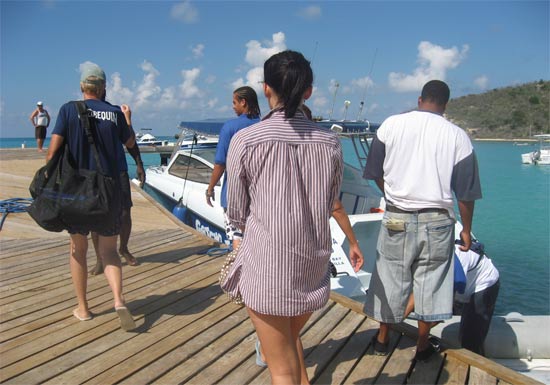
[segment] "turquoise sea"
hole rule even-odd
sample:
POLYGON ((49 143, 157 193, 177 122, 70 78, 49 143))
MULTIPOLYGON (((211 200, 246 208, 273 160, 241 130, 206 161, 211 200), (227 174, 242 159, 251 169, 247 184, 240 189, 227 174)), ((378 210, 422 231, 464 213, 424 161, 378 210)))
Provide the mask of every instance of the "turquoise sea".
MULTIPOLYGON (((550 314, 550 166, 521 165, 521 153, 532 151, 536 145, 518 146, 511 142, 487 142, 475 141, 474 145, 479 163, 483 193, 483 199, 476 203, 473 227, 473 232, 478 239, 485 244, 486 252, 500 272, 501 287, 496 309, 496 314, 502 315, 515 310, 525 315, 550 314)), ((23 142, 28 148, 37 146, 33 138, 0 138, 0 148, 20 148, 23 142)), ((143 158, 146 166, 159 164, 159 156, 155 154, 144 154, 143 158)), ((353 158, 352 147, 344 143, 345 159, 353 158)), ((130 175, 134 177, 135 171, 132 159, 129 157, 130 175)), ((160 139, 173 140, 173 137, 161 137, 160 139)))

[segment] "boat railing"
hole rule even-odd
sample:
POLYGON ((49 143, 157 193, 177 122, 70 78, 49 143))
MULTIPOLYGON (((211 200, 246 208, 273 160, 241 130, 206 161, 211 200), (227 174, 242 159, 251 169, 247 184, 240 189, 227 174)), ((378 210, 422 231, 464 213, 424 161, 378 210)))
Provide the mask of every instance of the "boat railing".
POLYGON ((362 171, 366 166, 368 154, 370 150, 370 145, 375 135, 375 133, 367 129, 365 130, 351 131, 340 131, 333 124, 332 130, 338 132, 340 137, 350 139, 354 149, 355 154, 358 160, 362 171))

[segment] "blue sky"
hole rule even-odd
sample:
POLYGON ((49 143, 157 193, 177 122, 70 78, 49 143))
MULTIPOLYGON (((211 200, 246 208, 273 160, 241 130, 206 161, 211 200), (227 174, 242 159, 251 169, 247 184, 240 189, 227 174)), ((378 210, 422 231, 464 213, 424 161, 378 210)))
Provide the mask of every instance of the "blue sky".
POLYGON ((308 104, 316 116, 353 119, 360 117, 379 123, 388 116, 414 107, 423 83, 436 77, 450 84, 452 97, 549 78, 549 1, 216 1, 0 1, 0 137, 33 137, 34 131, 28 119, 38 100, 42 100, 53 119, 48 136, 62 104, 81 97, 79 86, 79 68, 86 60, 99 64, 108 75, 107 96, 113 104, 128 103, 133 109, 134 129, 152 128, 155 135, 174 135, 179 121, 232 117, 232 89, 246 84, 258 89, 262 115, 268 111, 261 88, 263 62, 271 55, 285 49, 299 50, 311 61, 314 71, 314 93, 308 104), (344 107, 346 100, 351 102, 347 111, 344 107))

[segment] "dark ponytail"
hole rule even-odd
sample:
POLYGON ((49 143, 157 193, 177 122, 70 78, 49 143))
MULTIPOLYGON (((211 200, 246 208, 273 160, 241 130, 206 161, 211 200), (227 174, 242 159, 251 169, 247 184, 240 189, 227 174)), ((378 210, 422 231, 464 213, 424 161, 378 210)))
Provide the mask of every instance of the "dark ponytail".
POLYGON ((313 80, 313 74, 310 64, 301 53, 295 51, 287 50, 274 55, 267 60, 264 64, 264 80, 276 93, 283 105, 283 109, 285 112, 285 118, 292 118, 295 114, 302 102, 303 96, 307 89, 312 86, 313 80))

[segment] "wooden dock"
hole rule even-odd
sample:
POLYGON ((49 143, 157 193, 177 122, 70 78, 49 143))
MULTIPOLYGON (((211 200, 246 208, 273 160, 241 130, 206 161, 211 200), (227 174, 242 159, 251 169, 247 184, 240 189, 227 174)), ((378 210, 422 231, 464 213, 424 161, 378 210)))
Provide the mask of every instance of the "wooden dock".
MULTIPOLYGON (((255 365, 255 333, 245 309, 229 302, 216 284, 223 257, 209 256, 206 251, 216 245, 209 239, 180 223, 149 197, 132 187, 134 204, 132 215, 134 225, 129 247, 140 263, 138 267, 123 266, 124 290, 127 303, 139 327, 131 332, 121 331, 113 308, 111 292, 103 276, 90 277, 88 283, 88 299, 94 319, 86 322, 77 321, 71 313, 76 304, 68 264, 68 234, 43 232, 25 213, 9 214, 0 233, 0 382, 11 384, 180 384, 270 384, 269 372, 255 365)), ((313 384, 540 384, 534 380, 465 350, 449 347, 425 363, 413 363, 416 328, 405 324, 397 325, 391 337, 392 352, 388 357, 372 356, 371 339, 379 325, 363 314, 361 304, 334 293, 325 308, 315 313, 304 329, 302 334, 309 377, 313 384)), ((44 155, 37 156, 36 149, 0 150, 0 199, 29 196, 27 189, 35 170, 42 164, 44 155)), ((90 268, 96 260, 91 246, 88 259, 90 268)))

